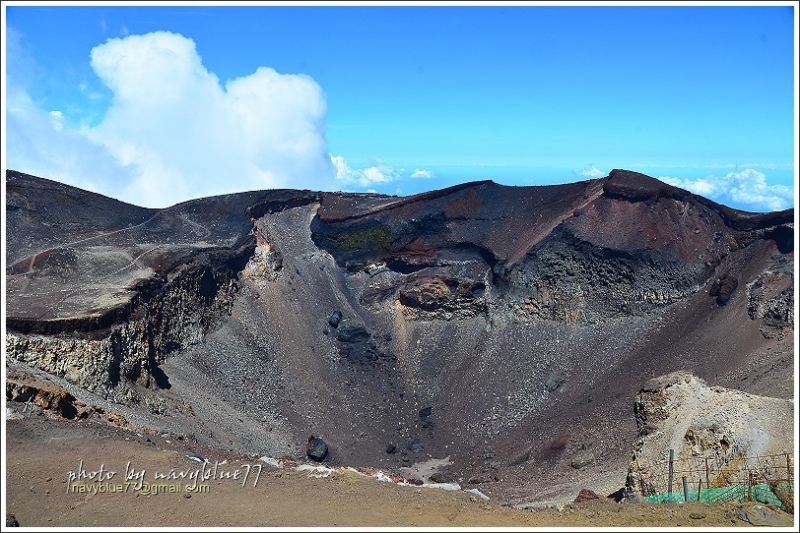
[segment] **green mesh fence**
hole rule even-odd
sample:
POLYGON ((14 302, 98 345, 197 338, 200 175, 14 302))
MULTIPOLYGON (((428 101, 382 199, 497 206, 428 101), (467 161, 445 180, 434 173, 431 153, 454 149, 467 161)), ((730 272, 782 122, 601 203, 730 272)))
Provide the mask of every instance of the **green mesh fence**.
MULTIPOLYGON (((748 489, 747 485, 735 485, 731 486, 705 489, 700 490, 699 501, 710 503, 725 501, 744 501, 748 499, 748 489)), ((784 506, 778 497, 775 495, 767 484, 758 484, 751 487, 749 494, 751 499, 762 503, 775 505, 775 507, 784 508, 784 506)), ((669 501, 676 502, 684 502, 684 496, 683 491, 664 494, 653 495, 645 497, 645 501, 653 503, 661 503, 669 501)), ((688 496, 688 501, 698 501, 698 490, 690 490, 688 496)), ((793 491, 793 483, 783 483, 782 486, 786 486, 793 491)))

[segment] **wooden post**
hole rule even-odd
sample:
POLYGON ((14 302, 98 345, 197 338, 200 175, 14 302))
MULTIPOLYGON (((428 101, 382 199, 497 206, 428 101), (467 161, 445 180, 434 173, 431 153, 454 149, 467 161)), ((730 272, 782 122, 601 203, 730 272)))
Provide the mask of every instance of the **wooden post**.
POLYGON ((705 459, 706 479, 706 485, 708 489, 710 486, 710 475, 709 460, 707 456, 705 459))
POLYGON ((748 472, 748 501, 752 501, 752 492, 753 476, 752 472, 748 472))
POLYGON ((792 476, 791 472, 790 459, 788 452, 786 455, 787 479, 787 481, 790 482, 792 481, 792 476))
POLYGON ((674 456, 674 449, 670 449, 669 452, 668 478, 668 492, 671 496, 673 489, 673 480, 674 468, 673 464, 674 456))
POLYGON ((687 476, 683 476, 682 479, 684 495, 684 502, 688 501, 689 497, 688 496, 689 492, 687 476))
POLYGON ((699 502, 701 499, 701 493, 702 481, 702 477, 698 482, 698 486, 697 501, 699 502))

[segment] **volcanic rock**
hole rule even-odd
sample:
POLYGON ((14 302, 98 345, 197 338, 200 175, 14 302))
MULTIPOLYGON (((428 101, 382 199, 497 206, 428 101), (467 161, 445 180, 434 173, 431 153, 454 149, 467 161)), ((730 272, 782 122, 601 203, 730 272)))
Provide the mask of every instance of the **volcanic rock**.
POLYGON ((341 311, 334 311, 328 318, 328 322, 331 326, 335 328, 338 327, 339 323, 342 318, 342 314, 341 311))
POLYGON ((350 319, 345 319, 338 323, 338 327, 336 337, 340 342, 356 342, 364 339, 369 336, 369 334, 364 324, 358 321, 350 319))
POLYGON ((545 383, 545 389, 550 392, 553 392, 559 388, 565 381, 564 379, 558 376, 550 376, 545 383))
POLYGON ((67 419, 75 419, 79 414, 76 398, 66 390, 50 383, 39 380, 20 380, 8 377, 6 381, 6 400, 22 403, 31 403, 40 408, 67 419))
POLYGON ((450 483, 454 480, 452 476, 447 474, 443 472, 434 472, 429 476, 429 480, 434 483, 450 483))
POLYGON ((479 484, 490 483, 498 481, 498 476, 491 474, 483 474, 475 476, 469 478, 468 481, 469 484, 479 484))
POLYGON ((321 438, 317 438, 312 436, 309 439, 306 453, 308 457, 315 461, 320 462, 324 461, 328 454, 328 446, 321 438))
POLYGON ((576 469, 580 469, 585 467, 595 462, 595 456, 591 453, 587 453, 579 456, 573 459, 570 463, 571 466, 576 469))
POLYGON ((573 502, 574 503, 581 503, 598 500, 605 501, 609 499, 594 492, 588 489, 581 489, 573 502))
POLYGON ((715 296, 717 304, 721 306, 727 304, 736 288, 738 287, 738 279, 734 276, 727 274, 716 280, 712 285, 709 291, 709 296, 715 296))

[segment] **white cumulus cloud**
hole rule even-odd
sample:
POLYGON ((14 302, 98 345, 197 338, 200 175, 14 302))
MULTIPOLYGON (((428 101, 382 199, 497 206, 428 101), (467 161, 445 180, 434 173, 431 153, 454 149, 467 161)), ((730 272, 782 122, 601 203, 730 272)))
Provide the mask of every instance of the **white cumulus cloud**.
POLYGON ((177 34, 163 31, 109 40, 91 50, 91 67, 113 93, 113 102, 100 123, 92 128, 72 129, 62 115, 40 112, 22 89, 15 90, 16 109, 8 108, 9 138, 18 137, 8 148, 8 167, 77 185, 81 181, 94 184, 99 192, 139 205, 161 207, 192 198, 240 191, 283 187, 329 189, 335 186, 336 170, 328 154, 324 120, 327 109, 324 93, 318 84, 309 76, 280 74, 271 68, 261 67, 256 72, 221 84, 218 78, 204 67, 193 40, 177 34), (47 135, 39 135, 45 123, 49 126, 47 135))
POLYGON ((40 109, 25 91, 8 85, 6 103, 6 168, 17 170, 114 197, 119 197, 115 193, 118 184, 132 181, 135 177, 129 168, 122 168, 114 158, 102 147, 94 143, 75 130, 63 124, 63 115, 55 115, 40 109))
POLYGON ((596 179, 606 177, 607 173, 602 171, 596 167, 592 163, 583 169, 574 171, 575 174, 582 177, 590 179, 596 179))
POLYGON ((336 169, 336 178, 342 185, 356 185, 362 187, 369 187, 375 184, 389 183, 400 178, 399 173, 392 167, 382 163, 376 165, 362 170, 352 169, 341 156, 332 156, 331 160, 336 169))
POLYGON ((794 192, 792 188, 778 184, 768 185, 765 174, 752 168, 747 168, 743 170, 731 172, 723 176, 712 175, 694 180, 676 177, 659 177, 662 181, 729 206, 750 211, 776 211, 786 209, 792 206, 794 202, 794 192))
POLYGON ((435 177, 435 174, 431 171, 427 170, 423 170, 417 169, 415 172, 411 174, 411 178, 426 179, 430 179, 435 177))

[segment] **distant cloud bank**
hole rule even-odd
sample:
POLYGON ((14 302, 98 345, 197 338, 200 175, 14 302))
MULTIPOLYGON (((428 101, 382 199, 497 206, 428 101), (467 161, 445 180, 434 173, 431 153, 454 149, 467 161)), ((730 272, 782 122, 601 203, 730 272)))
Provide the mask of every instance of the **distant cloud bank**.
MULTIPOLYGON (((336 179, 338 183, 346 187, 352 187, 354 186, 364 188, 397 181, 409 177, 405 169, 397 169, 382 162, 378 162, 372 166, 361 170, 352 169, 341 156, 331 156, 331 160, 336 169, 336 179)), ((417 179, 431 179, 437 177, 433 171, 417 169, 410 176, 410 178, 417 179)), ((370 188, 369 192, 374 190, 370 188)))
MULTIPOLYGON (((784 210, 794 205, 794 192, 792 188, 780 184, 771 185, 767 184, 766 175, 753 168, 746 168, 740 171, 732 171, 722 176, 710 175, 702 178, 692 179, 668 176, 658 177, 661 181, 687 190, 695 194, 703 196, 720 203, 741 209, 759 212, 784 210)), ((608 174, 591 164, 580 170, 575 170, 574 174, 583 178, 596 179, 604 177, 608 174)), ((713 165, 708 168, 724 168, 728 165, 713 165)))
POLYGON ((581 170, 577 170, 573 172, 578 176, 589 179, 597 179, 605 177, 609 174, 602 171, 596 167, 592 164, 591 164, 581 170))
POLYGON ((389 166, 384 164, 381 164, 367 168, 363 170, 352 170, 341 156, 332 156, 331 160, 336 169, 336 180, 343 185, 348 186, 353 186, 368 187, 376 184, 392 182, 399 178, 399 173, 389 166))
POLYGON ((735 204, 743 209, 753 211, 776 211, 786 209, 793 205, 794 192, 792 188, 782 185, 767 185, 765 174, 752 168, 747 168, 740 171, 730 172, 723 176, 716 176, 712 175, 694 180, 675 177, 659 177, 662 181, 727 205, 735 204))
POLYGON ((433 172, 426 170, 422 170, 417 169, 415 172, 411 174, 411 178, 420 179, 430 179, 435 177, 435 174, 433 172))

